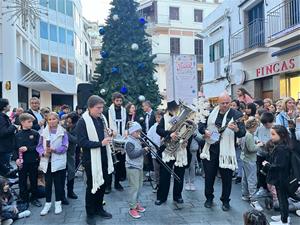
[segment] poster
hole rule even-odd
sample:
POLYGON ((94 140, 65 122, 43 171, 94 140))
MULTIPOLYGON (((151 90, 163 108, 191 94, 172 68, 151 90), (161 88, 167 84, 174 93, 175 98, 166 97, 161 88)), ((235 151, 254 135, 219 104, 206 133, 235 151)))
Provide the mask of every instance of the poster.
POLYGON ((192 104, 193 100, 197 97, 197 68, 196 59, 195 55, 173 55, 170 60, 169 67, 167 79, 167 93, 168 101, 175 100, 178 102, 178 100, 182 100, 188 104, 192 104))

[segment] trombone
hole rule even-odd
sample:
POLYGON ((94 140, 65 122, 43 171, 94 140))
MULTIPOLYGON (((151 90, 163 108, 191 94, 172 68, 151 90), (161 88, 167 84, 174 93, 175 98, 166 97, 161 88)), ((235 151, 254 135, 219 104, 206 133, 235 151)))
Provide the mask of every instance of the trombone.
POLYGON ((148 141, 154 146, 157 151, 159 151, 159 147, 148 137, 147 136, 144 132, 141 132, 141 137, 139 139, 145 146, 149 148, 150 153, 156 158, 161 165, 165 167, 165 168, 178 182, 182 182, 178 175, 167 165, 157 153, 157 152, 154 151, 152 146, 146 141, 148 141))

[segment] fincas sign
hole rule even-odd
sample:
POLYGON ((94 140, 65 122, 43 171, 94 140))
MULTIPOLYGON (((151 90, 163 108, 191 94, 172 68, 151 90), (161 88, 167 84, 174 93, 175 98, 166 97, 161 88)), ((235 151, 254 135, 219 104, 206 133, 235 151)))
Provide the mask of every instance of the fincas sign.
POLYGON ((257 77, 261 77, 271 75, 289 71, 294 70, 296 67, 296 62, 295 58, 290 58, 290 59, 277 62, 271 64, 265 65, 256 69, 256 75, 257 77))

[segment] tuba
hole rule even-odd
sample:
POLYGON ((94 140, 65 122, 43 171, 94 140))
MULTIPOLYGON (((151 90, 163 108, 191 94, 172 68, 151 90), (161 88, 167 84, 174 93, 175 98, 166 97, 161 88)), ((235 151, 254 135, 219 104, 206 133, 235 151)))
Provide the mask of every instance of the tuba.
POLYGON ((186 143, 187 143, 188 139, 193 135, 198 126, 197 125, 194 121, 196 115, 196 111, 182 102, 180 100, 179 105, 180 109, 180 113, 178 117, 173 117, 171 121, 170 122, 172 126, 169 131, 172 133, 175 132, 177 133, 177 138, 176 140, 172 140, 170 136, 165 137, 162 141, 162 145, 166 147, 164 151, 165 153, 173 155, 179 148, 181 144, 186 143))

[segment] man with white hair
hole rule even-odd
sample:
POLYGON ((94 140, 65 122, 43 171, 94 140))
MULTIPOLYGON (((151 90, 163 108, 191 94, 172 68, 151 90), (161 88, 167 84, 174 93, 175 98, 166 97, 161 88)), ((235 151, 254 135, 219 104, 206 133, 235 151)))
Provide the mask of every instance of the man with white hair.
POLYGON ((223 203, 222 210, 227 212, 230 208, 230 197, 233 171, 235 171, 237 167, 237 161, 235 151, 236 138, 244 137, 246 132, 244 124, 238 120, 243 116, 240 112, 230 108, 231 98, 227 93, 222 93, 218 99, 218 104, 210 114, 208 118, 207 123, 204 127, 203 132, 206 142, 204 147, 200 156, 203 160, 203 164, 205 173, 205 196, 207 200, 204 205, 207 208, 211 208, 213 204, 214 181, 219 169, 222 181, 222 194, 220 199, 223 203))

